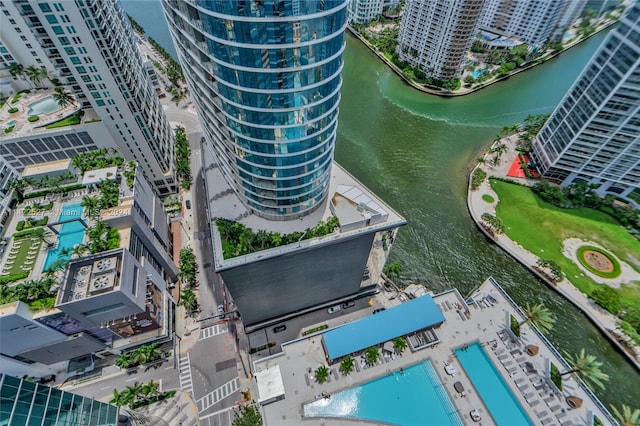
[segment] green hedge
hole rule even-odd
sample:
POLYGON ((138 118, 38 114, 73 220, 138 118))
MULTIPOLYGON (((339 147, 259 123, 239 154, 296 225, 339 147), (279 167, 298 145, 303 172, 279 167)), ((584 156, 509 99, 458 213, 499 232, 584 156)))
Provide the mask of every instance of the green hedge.
POLYGON ((35 122, 39 120, 39 116, 35 115, 36 116, 29 116, 28 118, 28 122, 35 122))
POLYGON ((11 108, 7 111, 11 114, 15 113, 19 111, 19 109, 15 107, 13 107, 11 108))
POLYGON ((11 133, 14 130, 15 126, 15 125, 9 127, 4 129, 4 133, 7 134, 11 133))
POLYGON ((583 245, 578 248, 577 253, 577 257, 581 265, 583 266, 592 273, 600 277, 605 278, 614 278, 618 277, 621 273, 621 267, 619 263, 612 255, 605 251, 596 247, 587 245, 583 245), (613 269, 611 272, 607 272, 601 271, 591 266, 584 258, 584 252, 588 250, 594 251, 604 256, 612 263, 613 269))
POLYGON ((48 223, 49 217, 45 215, 42 219, 36 220, 30 223, 27 221, 22 220, 17 223, 16 228, 17 231, 21 231, 25 229, 40 227, 44 226, 48 223))
POLYGON ((27 278, 29 274, 29 272, 25 271, 22 272, 6 276, 4 276, 0 277, 0 284, 6 284, 23 279, 27 278))
POLYGON ((23 239, 29 237, 36 237, 44 234, 44 229, 42 228, 34 228, 36 229, 31 229, 19 232, 17 232, 13 234, 13 238, 16 240, 23 239))
POLYGON ((512 315, 510 315, 510 328, 512 332, 513 332, 515 336, 520 337, 520 324, 518 320, 512 315))
POLYGON ((41 212, 48 211, 52 209, 54 204, 53 202, 49 202, 49 203, 42 205, 41 204, 39 208, 37 208, 31 205, 25 206, 23 210, 23 215, 27 215, 31 213, 36 213, 41 212))
POLYGON ((558 368, 555 364, 551 363, 550 374, 551 381, 552 381, 557 388, 561 391, 562 391, 562 377, 558 368))

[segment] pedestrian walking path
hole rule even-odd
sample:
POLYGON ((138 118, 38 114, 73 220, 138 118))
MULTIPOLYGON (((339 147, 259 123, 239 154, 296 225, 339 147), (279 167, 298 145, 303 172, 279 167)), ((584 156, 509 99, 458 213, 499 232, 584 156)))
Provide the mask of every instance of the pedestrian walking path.
POLYGON ((238 391, 240 387, 240 383, 238 377, 236 377, 198 400, 196 402, 199 412, 203 412, 218 402, 232 394, 238 391))
POLYGON ((191 371, 190 360, 189 354, 180 357, 179 360, 180 375, 179 376, 181 389, 188 394, 193 395, 193 383, 191 371))
POLYGON ((199 341, 201 341, 227 332, 228 331, 225 325, 223 324, 216 324, 216 325, 202 329, 200 331, 200 336, 199 341))
MULTIPOLYGON (((506 145, 506 150, 502 157, 503 161, 495 167, 480 167, 487 172, 487 177, 477 189, 473 190, 469 187, 467 200, 468 208, 472 218, 481 230, 500 247, 545 282, 552 288, 581 310, 601 331, 612 343, 620 348, 622 352, 636 367, 640 369, 640 356, 634 356, 614 337, 617 330, 617 318, 596 304, 577 288, 565 277, 560 283, 552 282, 537 269, 538 256, 530 252, 504 234, 496 235, 491 235, 481 226, 483 213, 488 213, 492 215, 496 214, 495 209, 499 200, 498 195, 494 192, 489 183, 489 178, 493 176, 500 178, 505 178, 512 160, 518 154, 515 148, 518 137, 514 135, 500 141, 506 145), (489 194, 495 201, 489 203, 482 199, 483 194, 489 194)), ((538 181, 526 179, 517 179, 516 181, 524 183, 530 186, 538 181)))

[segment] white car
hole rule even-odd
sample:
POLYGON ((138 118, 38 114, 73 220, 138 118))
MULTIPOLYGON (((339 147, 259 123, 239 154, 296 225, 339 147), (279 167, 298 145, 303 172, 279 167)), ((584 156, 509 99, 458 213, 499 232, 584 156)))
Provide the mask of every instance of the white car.
POLYGON ((225 305, 221 304, 217 306, 218 313, 224 313, 224 306, 225 305))
POLYGON ((330 314, 332 314, 341 310, 341 306, 340 305, 336 305, 331 307, 326 311, 330 314))

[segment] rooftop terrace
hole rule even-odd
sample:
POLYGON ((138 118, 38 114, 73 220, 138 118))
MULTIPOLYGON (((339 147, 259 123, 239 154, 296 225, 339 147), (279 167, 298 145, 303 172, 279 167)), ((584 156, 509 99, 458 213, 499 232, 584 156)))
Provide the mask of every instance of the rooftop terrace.
POLYGON ((85 109, 83 116, 76 120, 70 120, 64 123, 62 120, 72 116, 81 109, 77 104, 71 104, 61 107, 53 98, 54 89, 35 89, 27 92, 22 92, 11 97, 7 101, 0 109, 0 139, 9 138, 50 131, 56 129, 46 127, 57 123, 62 127, 74 124, 82 124, 94 121, 99 121, 99 118, 93 109, 85 109))
MULTIPOLYGON (((266 424, 295 425, 306 423, 313 426, 351 424, 353 420, 337 418, 302 418, 303 406, 307 403, 327 399, 329 403, 333 394, 388 375, 401 374, 404 369, 427 360, 431 362, 444 389, 465 424, 474 424, 471 414, 479 414, 483 425, 496 424, 497 420, 492 414, 475 384, 458 359, 456 352, 475 344, 480 344, 493 368, 533 424, 572 426, 593 424, 594 415, 605 424, 614 423, 609 413, 584 383, 571 375, 564 376, 562 390, 558 390, 549 378, 549 362, 557 365, 563 372, 569 367, 556 350, 537 329, 527 324, 521 327, 521 336, 518 340, 508 333, 508 314, 514 315, 521 322, 525 316, 491 277, 467 301, 455 289, 433 296, 433 300, 446 321, 438 328, 439 343, 417 350, 412 345, 400 355, 388 351, 383 344, 377 345, 383 354, 374 365, 367 364, 363 355, 355 354, 355 368, 348 376, 339 371, 339 364, 329 365, 329 379, 324 383, 319 383, 313 378, 315 369, 328 363, 327 354, 322 345, 322 335, 332 331, 298 338, 282 345, 283 352, 266 358, 254 360, 253 368, 259 381, 259 373, 278 365, 286 398, 266 403, 263 408, 266 424), (528 346, 536 346, 539 352, 527 353, 528 346)), ((414 334, 406 336, 410 342, 421 338, 414 334)), ((329 321, 334 327, 347 318, 343 317, 336 322, 329 321)), ((377 328, 370 328, 367 333, 377 335, 377 328)), ((385 400, 367 402, 371 404, 386 404, 385 400)), ((262 395, 256 395, 255 400, 263 400, 262 395)), ((385 296, 384 303, 388 305, 391 301, 385 296)), ((361 424, 374 424, 366 421, 361 424)), ((387 394, 384 398, 393 398, 387 394)))

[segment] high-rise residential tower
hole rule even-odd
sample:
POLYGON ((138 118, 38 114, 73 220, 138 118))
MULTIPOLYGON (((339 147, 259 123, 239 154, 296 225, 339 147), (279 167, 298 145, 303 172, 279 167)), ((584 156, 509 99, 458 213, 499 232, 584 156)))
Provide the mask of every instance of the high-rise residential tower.
POLYGON ((482 11, 484 0, 408 0, 405 7, 400 27, 397 50, 401 60, 405 61, 414 67, 418 67, 429 77, 448 80, 459 76, 462 70, 463 62, 472 44, 477 31, 482 11))
POLYGON ((611 193, 625 198, 634 191, 639 192, 640 176, 640 3, 635 2, 622 17, 619 24, 605 39, 572 87, 563 99, 540 132, 534 145, 533 157, 543 175, 566 186, 580 180, 599 185, 597 191, 601 194, 611 193))
POLYGON ((559 29, 563 30, 575 20, 584 6, 584 2, 576 0, 540 0, 536 1, 524 0, 487 0, 481 21, 481 27, 505 35, 515 37, 528 44, 539 45, 547 40, 559 29))
POLYGON ((204 136, 214 149, 223 175, 242 202, 257 215, 274 220, 285 220, 307 215, 319 206, 327 196, 336 135, 346 23, 347 0, 303 1, 262 1, 189 2, 174 0, 165 0, 163 4, 177 51, 204 129, 204 136))
POLYGON ((2 58, 5 80, 7 66, 16 63, 26 68, 30 66, 47 69, 73 94, 78 107, 87 110, 106 126, 108 142, 97 146, 116 146, 125 158, 139 162, 146 177, 161 195, 174 192, 177 188, 173 172, 174 154, 172 133, 157 96, 149 80, 128 19, 117 0, 104 0, 66 1, 62 2, 14 0, 1 2, 3 14, 0 18, 0 27, 3 51, 2 58))
POLYGON ((248 2, 241 0, 219 2, 162 0, 173 39, 203 127, 202 172, 211 222, 213 254, 212 264, 221 277, 246 326, 262 327, 287 315, 294 315, 374 292, 398 227, 405 223, 404 219, 333 161, 340 93, 348 2, 344 0, 305 1, 301 0, 248 2), (245 227, 243 234, 255 242, 241 248, 228 231, 245 227), (231 225, 219 222, 217 217, 233 221, 231 225))
POLYGON ((349 21, 356 24, 365 23, 373 19, 382 14, 384 6, 387 2, 383 0, 351 0, 349 3, 348 13, 349 11, 349 21))

